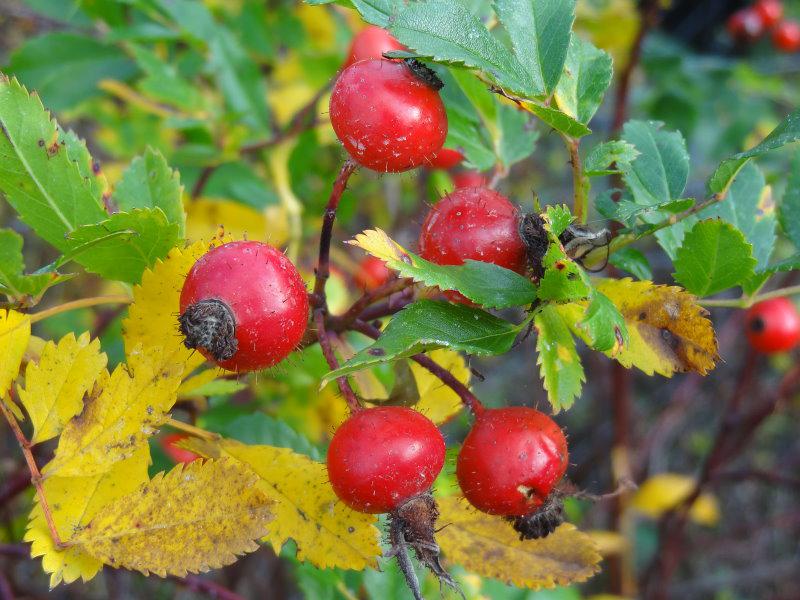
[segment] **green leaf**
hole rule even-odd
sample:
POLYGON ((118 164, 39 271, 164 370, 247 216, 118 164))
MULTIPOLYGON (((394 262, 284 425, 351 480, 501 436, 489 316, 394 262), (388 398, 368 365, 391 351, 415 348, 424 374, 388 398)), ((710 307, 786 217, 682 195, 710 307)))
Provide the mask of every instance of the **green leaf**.
POLYGON ((569 408, 581 391, 585 376, 573 337, 567 325, 554 306, 546 306, 536 315, 534 322, 537 333, 537 349, 538 355, 537 364, 541 366, 540 374, 554 412, 569 408))
POLYGON ((553 237, 558 238, 574 220, 574 217, 566 205, 548 205, 545 212, 546 218, 546 222, 553 237))
POLYGON ((246 388, 247 386, 244 382, 228 379, 215 379, 196 388, 191 391, 191 395, 210 396, 227 396, 246 388))
POLYGON ((209 66, 216 79, 217 84, 224 96, 228 107, 246 124, 261 132, 267 131, 270 123, 270 117, 266 99, 267 95, 263 77, 257 64, 252 60, 231 31, 219 26, 209 43, 211 56, 209 66))
POLYGON ((476 170, 484 171, 493 167, 496 161, 495 153, 491 148, 491 144, 477 120, 472 119, 460 112, 456 112, 446 103, 448 118, 448 135, 446 145, 450 147, 457 147, 464 151, 466 163, 476 170))
POLYGON ((167 254, 181 239, 178 224, 169 223, 165 214, 160 208, 153 209, 135 209, 130 212, 115 213, 105 220, 96 224, 83 226, 70 233, 69 240, 76 245, 97 243, 88 251, 74 258, 88 270, 106 278, 133 283, 138 283, 144 270, 154 264, 157 259, 164 258, 167 254), (131 235, 116 236, 109 235, 118 232, 127 232, 131 235))
POLYGON ((9 229, 1 229, 0 234, 0 292, 14 299, 23 300, 27 297, 32 298, 38 297, 48 288, 55 284, 70 278, 54 272, 25 275, 24 272, 25 267, 22 252, 23 240, 20 235, 9 229))
POLYGON ((389 27, 391 17, 397 14, 403 7, 401 0, 350 0, 365 21, 383 28, 389 27))
POLYGON ((27 86, 35 89, 51 109, 60 110, 72 107, 78 103, 100 93, 96 85, 103 79, 127 80, 136 73, 136 68, 133 62, 119 49, 92 38, 69 33, 55 32, 30 39, 11 55, 7 69, 16 76, 27 86))
POLYGON ((84 179, 85 182, 90 188, 94 197, 99 198, 104 202, 107 195, 110 189, 109 184, 105 176, 102 172, 99 163, 93 159, 87 147, 86 142, 82 139, 72 130, 63 130, 59 125, 59 139, 65 144, 68 159, 75 163, 84 179))
POLYGON ((138 208, 161 208, 169 222, 178 225, 178 235, 183 238, 185 231, 185 215, 181 198, 182 191, 179 174, 171 169, 159 151, 148 148, 143 156, 134 158, 130 165, 115 188, 112 198, 123 212, 138 208))
POLYGON ((535 95, 551 95, 561 76, 569 46, 571 29, 575 16, 575 0, 495 0, 494 6, 499 19, 510 38, 517 58, 530 75, 533 83, 533 91, 535 95))
POLYGON ((633 275, 640 280, 653 280, 653 274, 648 261, 644 254, 635 248, 625 247, 611 255, 609 262, 616 267, 633 275))
POLYGON ((748 151, 742 152, 722 161, 710 178, 708 184, 709 191, 718 194, 723 194, 727 191, 735 177, 748 161, 769 151, 800 140, 800 108, 791 113, 760 143, 748 151))
POLYGON ((229 198, 259 210, 279 203, 279 199, 270 182, 258 175, 251 166, 243 162, 233 162, 220 165, 213 173, 205 188, 204 195, 211 197, 229 198))
POLYGON ((793 159, 787 183, 785 192, 780 205, 780 223, 783 231, 796 248, 800 248, 800 151, 797 151, 793 159))
POLYGON ((718 219, 699 221, 685 236, 674 263, 675 270, 674 279, 692 293, 702 297, 712 295, 739 284, 753 275, 756 262, 752 255, 752 247, 745 239, 744 235, 730 224, 718 219))
POLYGON ((699 218, 719 217, 730 223, 743 233, 748 242, 752 245, 753 255, 757 261, 756 271, 766 269, 776 241, 776 217, 770 188, 767 188, 763 174, 755 164, 746 164, 730 187, 728 193, 723 201, 714 204, 699 214, 699 218))
POLYGON ((231 419, 226 419, 222 421, 214 420, 209 425, 210 430, 220 434, 226 438, 232 438, 249 445, 266 445, 290 449, 315 459, 320 459, 320 452, 308 439, 291 428, 285 421, 276 419, 260 412, 237 416, 231 419))
POLYGON ((146 95, 165 104, 189 111, 194 111, 203 107, 204 102, 200 91, 180 75, 175 65, 166 63, 156 54, 141 46, 132 45, 131 49, 138 66, 146 73, 145 77, 138 82, 138 88, 146 95))
POLYGON ((539 283, 538 295, 541 300, 553 302, 571 302, 586 299, 591 295, 591 288, 588 278, 583 270, 571 259, 566 255, 559 245, 552 243, 543 259, 544 274, 539 283))
POLYGON ((499 126, 500 136, 497 144, 499 157, 504 166, 508 168, 531 155, 534 150, 539 134, 532 126, 532 122, 525 113, 509 106, 500 106, 498 122, 499 126))
POLYGON ((555 90, 555 100, 561 110, 582 123, 588 124, 601 104, 612 77, 612 60, 610 55, 574 34, 571 38, 563 73, 555 90))
POLYGON ((69 158, 64 148, 65 142, 59 138, 57 126, 43 107, 38 96, 32 95, 14 79, 10 80, 0 74, 0 190, 19 215, 38 235, 61 251, 68 251, 75 245, 66 236, 79 226, 98 222, 108 217, 97 189, 85 179, 81 168, 69 158))
POLYGON ((543 106, 535 103, 528 103, 526 108, 549 126, 563 134, 576 139, 583 137, 591 133, 591 131, 587 126, 561 111, 555 108, 543 106))
POLYGON ((384 261, 390 269, 397 271, 402 277, 409 277, 430 287, 438 287, 442 290, 456 290, 470 300, 488 308, 504 308, 531 304, 536 298, 536 287, 529 279, 515 272, 491 263, 469 260, 465 261, 463 265, 439 265, 426 260, 400 246, 379 229, 366 231, 356 236, 355 240, 349 243, 361 248, 384 261))
POLYGON ((606 142, 595 146, 586 158, 584 165, 584 171, 587 176, 597 176, 615 174, 619 172, 618 168, 610 170, 610 166, 615 163, 630 163, 636 159, 639 154, 638 150, 631 144, 623 140, 606 142))
POLYGON ((380 336, 374 343, 356 354, 339 369, 328 373, 322 382, 326 383, 338 377, 350 374, 373 365, 410 357, 418 353, 444 347, 474 355, 493 355, 507 352, 524 325, 517 326, 481 310, 450 303, 421 300, 403 309, 394 316, 380 336))
POLYGON ((488 128, 494 127, 497 121, 498 111, 498 104, 494 94, 489 91, 484 83, 477 78, 474 73, 465 69, 454 68, 449 70, 450 74, 471 105, 482 122, 488 128))
POLYGON ((408 5, 390 24, 391 32, 405 45, 423 56, 438 62, 449 64, 460 64, 481 70, 488 74, 502 87, 508 90, 524 94, 536 93, 529 75, 513 54, 494 37, 481 22, 460 4, 436 0, 423 0, 408 5))
POLYGON ((591 301, 585 312, 582 320, 576 324, 577 328, 585 332, 587 342, 593 349, 604 352, 610 351, 616 347, 623 347, 629 345, 629 336, 624 318, 616 307, 607 296, 594 289, 591 301))

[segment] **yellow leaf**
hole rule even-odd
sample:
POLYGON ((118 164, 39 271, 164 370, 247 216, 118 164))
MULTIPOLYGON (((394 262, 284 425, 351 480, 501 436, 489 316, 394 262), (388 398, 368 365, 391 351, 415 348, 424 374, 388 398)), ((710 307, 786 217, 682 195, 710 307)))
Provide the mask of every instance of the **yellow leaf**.
POLYGON ((246 239, 264 241, 276 247, 282 246, 288 239, 288 227, 283 207, 271 206, 259 211, 236 201, 212 198, 200 198, 186 203, 187 232, 186 236, 188 240, 206 240, 212 238, 221 226, 225 233, 235 239, 246 239))
POLYGON ((182 370, 181 364, 166 363, 159 348, 146 355, 136 351, 132 352, 126 364, 119 365, 111 375, 104 374, 87 397, 82 412, 66 424, 53 459, 42 469, 45 476, 58 476, 98 475, 108 470, 114 463, 129 457, 141 446, 145 445, 175 401, 182 370))
MULTIPOLYGON (((148 447, 142 446, 128 459, 118 462, 106 473, 88 477, 53 477, 43 480, 44 491, 62 541, 69 541, 75 533, 88 523, 101 508, 115 499, 131 492, 147 481, 147 470, 150 460, 148 447)), ((31 543, 31 557, 42 556, 42 566, 44 571, 51 574, 50 584, 51 588, 62 582, 70 583, 80 578, 87 581, 95 576, 102 566, 101 562, 74 546, 63 550, 57 549, 52 539, 40 506, 37 501, 31 513, 25 540, 31 543)))
POLYGON ((218 460, 197 461, 177 466, 167 474, 161 473, 135 491, 106 504, 85 527, 78 531, 73 540, 84 552, 111 566, 137 570, 147 574, 184 576, 188 572, 203 572, 236 562, 237 556, 258 549, 256 540, 265 534, 271 517, 269 498, 255 485, 257 478, 252 471, 234 460, 223 458, 218 460))
MULTIPOLYGON (((414 408, 425 415, 435 423, 441 425, 460 412, 463 407, 460 397, 449 387, 444 384, 426 369, 413 361, 409 361, 410 367, 417 384, 420 400, 414 408)), ((457 352, 447 349, 439 349, 427 354, 432 360, 455 376, 458 380, 468 386, 471 373, 463 357, 457 352)))
POLYGON ((248 446, 232 440, 222 440, 218 442, 204 442, 193 440, 185 447, 204 456, 220 455, 233 457, 252 468, 260 478, 260 486, 274 502, 272 509, 275 519, 266 538, 277 552, 290 537, 297 543, 297 558, 302 561, 308 561, 320 568, 333 567, 358 570, 377 566, 377 559, 381 554, 375 516, 352 511, 337 498, 329 482, 325 465, 288 449, 265 446, 248 446))
POLYGON ((17 377, 22 359, 28 344, 30 336, 30 317, 16 311, 0 310, 0 396, 6 395, 13 380, 17 377))
POLYGON ((134 349, 139 345, 145 348, 162 347, 164 351, 164 359, 184 365, 184 373, 189 374, 206 359, 198 352, 189 350, 183 344, 183 339, 178 328, 179 300, 185 278, 192 265, 210 248, 207 242, 199 241, 184 249, 174 248, 163 261, 159 260, 152 268, 144 272, 141 283, 135 286, 133 291, 134 303, 130 306, 128 316, 123 322, 123 336, 125 344, 126 355, 130 356, 134 349))
POLYGON ((96 339, 92 341, 89 333, 86 332, 76 339, 72 333, 65 336, 56 344, 51 341, 46 344, 37 363, 28 363, 25 373, 25 388, 18 387, 18 396, 29 415, 34 428, 32 443, 39 443, 57 436, 68 421, 82 411, 84 394, 92 389, 94 383, 103 371, 107 363, 107 356, 100 351, 100 342, 96 339))
POLYGON ((389 236, 381 228, 376 228, 371 230, 367 230, 355 236, 353 240, 347 241, 344 243, 360 248, 370 254, 384 261, 401 261, 408 262, 410 259, 406 250, 389 236))
POLYGON ((597 289, 608 297, 621 312, 630 335, 630 344, 622 349, 615 357, 626 369, 635 366, 649 375, 656 373, 669 377, 676 372, 694 371, 704 375, 714 367, 717 356, 717 343, 714 331, 706 310, 696 303, 696 298, 681 288, 659 285, 646 281, 636 281, 625 279, 601 279, 596 282, 597 289))
POLYGON ((627 546, 626 538, 618 532, 605 530, 592 530, 586 532, 591 538, 598 548, 598 550, 603 556, 616 555, 622 553, 627 546))
MULTIPOLYGON (((695 485, 695 480, 688 476, 671 473, 663 473, 651 477, 640 486, 631 500, 630 506, 646 516, 653 518, 658 518, 664 513, 678 506, 690 495, 695 485)), ((699 524, 712 526, 718 522, 720 515, 719 507, 716 498, 710 494, 701 494, 691 507, 689 513, 690 518, 699 524)))
POLYGON ((520 541, 510 524, 501 518, 476 511, 460 496, 437 498, 440 511, 440 522, 449 524, 437 533, 437 540, 449 562, 457 563, 482 576, 494 578, 521 587, 533 589, 548 588, 584 581, 597 572, 601 557, 590 537, 579 531, 572 524, 563 524, 551 535, 543 539, 520 541))

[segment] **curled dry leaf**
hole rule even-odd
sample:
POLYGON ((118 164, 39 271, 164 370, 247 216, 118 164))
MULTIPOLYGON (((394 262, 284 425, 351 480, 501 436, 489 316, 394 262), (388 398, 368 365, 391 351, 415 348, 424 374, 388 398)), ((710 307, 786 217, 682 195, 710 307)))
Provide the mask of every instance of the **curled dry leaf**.
POLYGON ((549 588, 584 581, 599 571, 600 554, 589 536, 579 531, 572 524, 563 524, 554 533, 543 539, 521 541, 511 525, 500 517, 485 514, 473 509, 460 495, 438 499, 440 514, 439 525, 444 526, 437 534, 437 540, 448 562, 456 563, 481 576, 494 578, 521 587, 533 589, 549 588))
POLYGON ((68 421, 82 411, 84 394, 92 389, 95 382, 107 365, 107 356, 100 351, 100 343, 98 339, 90 340, 90 333, 86 332, 76 339, 72 333, 65 336, 56 344, 50 340, 45 346, 37 363, 29 362, 25 372, 25 387, 18 387, 18 397, 30 417, 34 430, 31 441, 36 444, 57 436, 68 421))
POLYGON ((329 482, 325 465, 288 449, 265 446, 250 446, 228 439, 212 442, 193 439, 180 445, 206 457, 223 456, 231 457, 252 469, 259 476, 259 487, 275 503, 270 507, 275 517, 265 538, 278 553, 287 539, 293 539, 297 545, 297 559, 308 561, 321 568, 333 567, 358 570, 377 566, 377 559, 381 554, 375 516, 352 511, 337 498, 329 482))
POLYGON ((87 525, 80 529, 71 541, 86 553, 111 566, 132 569, 148 574, 184 576, 188 572, 203 572, 235 562, 239 555, 256 550, 258 546, 255 540, 265 535, 271 517, 271 501, 256 484, 257 476, 248 468, 230 457, 216 460, 197 461, 177 466, 167 474, 161 473, 135 491, 106 504, 87 525))
POLYGON ((630 337, 630 344, 623 348, 615 357, 622 365, 628 368, 635 366, 649 375, 657 373, 670 378, 674 373, 694 371, 704 375, 714 368, 718 355, 717 342, 711 321, 707 318, 708 312, 698 304, 695 297, 679 287, 658 285, 645 281, 636 281, 626 278, 620 280, 602 279, 595 282, 596 288, 610 299, 623 315, 630 337))

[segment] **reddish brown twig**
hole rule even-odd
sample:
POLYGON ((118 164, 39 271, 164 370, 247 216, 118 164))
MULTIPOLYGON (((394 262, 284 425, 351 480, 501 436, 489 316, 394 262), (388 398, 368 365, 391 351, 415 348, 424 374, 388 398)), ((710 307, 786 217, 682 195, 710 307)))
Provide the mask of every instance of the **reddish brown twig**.
MULTIPOLYGON (((417 354, 410 358, 430 372, 456 393, 462 401, 465 406, 477 417, 484 412, 485 408, 479 399, 460 381, 451 373, 439 365, 429 357, 423 354, 417 354)), ((371 338, 376 339, 380 337, 380 330, 361 320, 358 320, 353 323, 353 329, 371 338)))
POLYGON ((22 431, 14 416, 2 401, 0 401, 0 409, 13 432, 21 448, 29 469, 31 475, 30 479, 36 490, 36 493, 46 522, 52 538, 57 548, 62 549, 70 545, 62 541, 57 530, 51 510, 44 493, 41 474, 31 451, 31 444, 22 431))
POLYGON ((331 317, 330 324, 332 329, 340 331, 344 331, 362 315, 366 308, 378 301, 394 294, 405 290, 414 283, 412 279, 406 278, 394 278, 383 285, 371 291, 367 291, 344 313, 340 315, 331 317))
MULTIPOLYGON (((339 364, 333 349, 325 327, 325 312, 323 308, 314 309, 314 320, 317 330, 317 336, 324 356, 330 368, 333 370, 339 369, 339 364)), ((337 378, 337 383, 341 392, 345 399, 351 412, 355 412, 363 408, 348 381, 346 376, 337 378)))

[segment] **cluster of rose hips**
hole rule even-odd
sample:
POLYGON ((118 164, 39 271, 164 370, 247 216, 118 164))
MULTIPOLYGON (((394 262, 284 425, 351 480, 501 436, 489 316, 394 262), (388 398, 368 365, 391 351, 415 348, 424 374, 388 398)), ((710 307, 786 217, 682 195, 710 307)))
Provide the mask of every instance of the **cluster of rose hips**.
POLYGON ((783 19, 784 13, 783 3, 779 0, 757 0, 752 6, 738 11, 729 18, 727 25, 728 32, 738 43, 751 43, 763 37, 766 33, 771 32, 771 39, 775 48, 782 52, 791 53, 800 51, 800 23, 793 20, 783 19))
MULTIPOLYGON (((239 373, 276 365, 298 346, 306 331, 309 308, 308 292, 297 269, 279 250, 260 242, 239 240, 213 248, 194 264, 187 276, 180 297, 179 325, 186 345, 222 367, 239 373)), ((334 434, 327 455, 328 478, 337 496, 353 510, 369 513, 390 513, 390 540, 412 547, 420 560, 446 583, 453 583, 438 563, 438 549, 433 538, 437 509, 429 491, 445 462, 445 440, 436 425, 422 414, 405 406, 357 407, 334 434)), ((447 117, 439 92, 441 84, 435 73, 417 61, 386 59, 381 54, 401 47, 384 30, 368 27, 354 40, 346 66, 337 78, 330 101, 330 116, 335 132, 354 162, 378 172, 398 172, 422 166, 452 168, 464 158, 459 152, 441 148, 447 135, 447 117)), ((475 421, 458 454, 456 476, 466 498, 476 509, 509 519, 523 540, 547 536, 563 521, 559 486, 568 465, 567 438, 548 415, 528 407, 486 409, 479 404, 473 407, 475 421)), ((523 274, 528 270, 528 248, 520 232, 520 213, 508 199, 482 185, 459 188, 432 207, 418 238, 422 257, 441 265, 458 265, 469 259, 493 263, 523 274)), ((373 289, 389 279, 387 267, 375 259, 366 259, 356 277, 364 288, 373 289)), ((444 291, 457 301, 466 301, 455 291, 444 291)))

